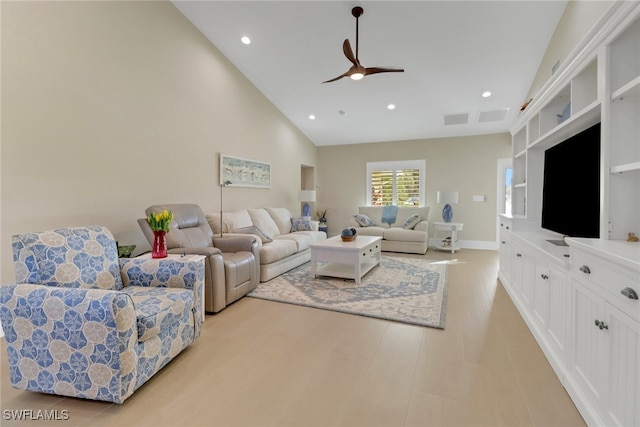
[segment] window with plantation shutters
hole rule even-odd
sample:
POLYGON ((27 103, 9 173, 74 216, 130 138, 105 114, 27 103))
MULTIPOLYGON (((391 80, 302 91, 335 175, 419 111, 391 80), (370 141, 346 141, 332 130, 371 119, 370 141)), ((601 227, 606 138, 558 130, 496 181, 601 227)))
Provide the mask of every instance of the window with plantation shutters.
POLYGON ((367 163, 367 205, 374 206, 394 205, 401 206, 424 206, 425 194, 425 160, 413 161, 377 162, 367 163))

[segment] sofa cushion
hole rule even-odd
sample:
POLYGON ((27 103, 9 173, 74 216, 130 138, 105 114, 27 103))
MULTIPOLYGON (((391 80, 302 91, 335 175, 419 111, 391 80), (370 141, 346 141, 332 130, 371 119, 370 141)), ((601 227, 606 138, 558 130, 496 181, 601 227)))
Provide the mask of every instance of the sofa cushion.
MULTIPOLYGON (((232 232, 234 229, 246 227, 253 225, 253 223, 246 209, 233 212, 223 212, 223 218, 222 231, 226 233, 232 232)), ((220 213, 206 214, 206 219, 214 234, 220 234, 220 213)))
POLYGON ((232 231, 233 233, 250 234, 256 235, 260 238, 262 243, 268 243, 272 241, 271 237, 266 234, 262 229, 256 225, 250 225, 252 226, 235 229, 232 231))
POLYGON ((357 232, 356 235, 374 236, 378 236, 382 237, 386 228, 384 227, 376 226, 372 226, 370 227, 364 227, 356 228, 357 232))
POLYGON ((402 228, 407 229, 412 229, 420 222, 421 218, 419 214, 412 214, 405 220, 402 226, 402 228))
POLYGON ((308 249, 310 244, 314 243, 313 239, 310 235, 299 232, 291 233, 283 235, 276 237, 277 240, 287 240, 294 241, 297 246, 297 253, 308 249))
POLYGON ((292 228, 292 214, 288 209, 284 208, 265 208, 273 220, 276 224, 280 232, 279 234, 286 234, 291 232, 292 228))
MULTIPOLYGON (((420 214, 421 220, 425 221, 428 219, 429 211, 429 207, 421 207, 409 206, 411 207, 400 206, 398 210, 395 226, 401 226, 408 218, 410 216, 414 214, 420 214)), ((377 224, 386 228, 391 228, 381 222, 383 206, 362 206, 358 208, 358 213, 369 217, 377 224)))
POLYGON ((305 235, 309 237, 310 238, 312 243, 320 242, 321 241, 326 240, 327 236, 325 232, 313 230, 314 231, 305 231, 297 232, 296 231, 295 236, 305 235))
POLYGON ((355 214, 357 215, 353 215, 353 216, 360 226, 364 227, 375 226, 375 222, 368 216, 363 214, 355 214))
POLYGON ((278 239, 274 238, 272 242, 262 246, 259 251, 260 257, 260 264, 269 264, 280 260, 298 252, 297 248, 297 244, 294 240, 279 238, 278 239))
POLYGON ((280 230, 275 222, 266 209, 248 209, 247 211, 254 225, 256 225, 272 238, 281 234, 280 230))
POLYGON ((185 317, 193 306, 194 294, 192 290, 181 288, 127 286, 121 290, 128 294, 132 299, 135 310, 138 334, 138 341, 143 342, 157 335, 160 331, 168 329, 174 323, 185 317))
POLYGON ((312 230, 312 226, 311 222, 310 217, 300 217, 296 218, 292 218, 291 220, 292 224, 291 228, 292 232, 304 231, 308 231, 312 230))
POLYGON ((420 231, 413 230, 396 227, 394 227, 384 230, 383 239, 393 241, 412 242, 426 242, 428 239, 428 234, 420 231))

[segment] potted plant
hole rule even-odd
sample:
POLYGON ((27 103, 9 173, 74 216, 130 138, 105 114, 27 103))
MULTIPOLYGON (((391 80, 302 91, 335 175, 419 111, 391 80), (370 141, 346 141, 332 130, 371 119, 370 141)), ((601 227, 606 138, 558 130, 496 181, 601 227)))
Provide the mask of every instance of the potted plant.
POLYGON ((319 211, 317 213, 319 220, 319 222, 323 224, 326 223, 326 208, 325 210, 319 211))

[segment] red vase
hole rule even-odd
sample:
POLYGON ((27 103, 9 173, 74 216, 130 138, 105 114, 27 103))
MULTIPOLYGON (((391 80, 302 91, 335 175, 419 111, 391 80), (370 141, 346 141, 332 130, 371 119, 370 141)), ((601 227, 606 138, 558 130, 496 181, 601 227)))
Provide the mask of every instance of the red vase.
POLYGON ((154 235, 154 239, 152 249, 152 258, 163 258, 167 257, 166 232, 161 230, 159 231, 153 231, 154 235))

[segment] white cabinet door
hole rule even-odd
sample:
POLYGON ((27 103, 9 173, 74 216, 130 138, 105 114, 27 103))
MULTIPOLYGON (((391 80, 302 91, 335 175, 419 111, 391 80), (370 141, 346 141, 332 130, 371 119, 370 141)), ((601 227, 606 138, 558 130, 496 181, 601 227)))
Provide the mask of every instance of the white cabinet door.
POLYGON ((527 307, 532 307, 534 296, 534 258, 531 252, 523 247, 521 252, 522 256, 520 257, 521 263, 522 278, 521 281, 521 294, 522 300, 527 307))
POLYGON ((606 402, 606 417, 605 421, 608 425, 627 426, 640 426, 640 323, 636 321, 611 305, 607 303, 608 319, 609 348, 608 373, 609 385, 606 402))
POLYGON ((524 251, 523 246, 519 241, 515 240, 511 242, 512 250, 512 278, 511 287, 515 294, 517 295, 518 299, 521 299, 522 286, 523 274, 523 255, 524 251))
POLYGON ((606 322, 605 301, 574 279, 573 284, 573 345, 571 365, 571 372, 582 392, 593 406, 594 410, 600 413, 599 408, 602 408, 606 390, 607 359, 606 354, 608 350, 608 336, 606 328, 600 329, 600 322, 606 322))
POLYGON ((547 328, 549 303, 549 281, 550 283, 549 269, 546 262, 536 258, 534 266, 534 277, 533 282, 534 286, 533 299, 533 312, 535 320, 544 331, 547 328))
POLYGON ((563 270, 553 267, 549 267, 548 308, 548 316, 547 329, 551 344, 562 360, 566 363, 567 351, 567 333, 570 316, 570 299, 569 282, 568 275, 563 270))
MULTIPOLYGON (((511 281, 512 260, 511 251, 511 223, 500 219, 500 243, 499 247, 500 263, 500 273, 506 282, 510 283, 511 281)), ((506 286, 508 284, 502 283, 506 286)))

